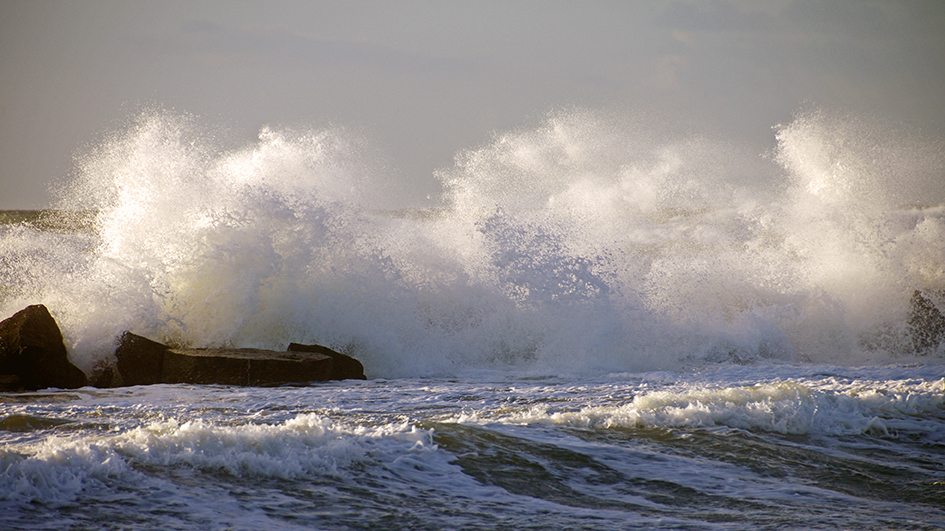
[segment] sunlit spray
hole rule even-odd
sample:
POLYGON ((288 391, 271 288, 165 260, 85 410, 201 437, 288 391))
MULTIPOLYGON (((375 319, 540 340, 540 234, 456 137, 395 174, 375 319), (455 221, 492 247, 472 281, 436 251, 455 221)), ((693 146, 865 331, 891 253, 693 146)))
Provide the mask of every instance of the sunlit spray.
POLYGON ((373 164, 363 141, 343 130, 263 129, 254 143, 233 147, 193 116, 148 110, 77 158, 75 179, 62 189, 62 208, 94 211, 92 227, 63 233, 10 225, 2 232, 4 289, 0 296, 4 315, 39 301, 48 305, 61 325, 73 359, 85 370, 112 353, 114 338, 126 329, 173 345, 283 348, 291 341, 324 343, 361 358, 371 376, 450 374, 463 370, 511 368, 552 372, 646 370, 709 362, 810 361, 845 363, 911 355, 905 325, 913 292, 945 289, 945 156, 942 141, 867 120, 819 111, 800 113, 792 122, 775 128, 776 150, 761 154, 709 135, 654 133, 640 121, 610 118, 594 112, 571 110, 552 113, 538 126, 495 135, 491 143, 458 153, 455 165, 436 172, 444 188, 439 209, 391 211, 376 200, 387 169, 373 164))

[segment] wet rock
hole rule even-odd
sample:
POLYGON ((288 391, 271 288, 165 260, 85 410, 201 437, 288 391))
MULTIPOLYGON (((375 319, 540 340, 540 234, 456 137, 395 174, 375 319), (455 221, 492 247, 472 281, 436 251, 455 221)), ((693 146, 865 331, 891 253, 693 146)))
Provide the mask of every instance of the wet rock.
POLYGON ((945 318, 935 304, 932 299, 945 297, 945 292, 923 292, 916 289, 910 302, 911 308, 908 323, 908 327, 914 350, 918 353, 925 353, 937 349, 945 338, 945 318))
POLYGON ((0 391, 37 390, 47 388, 77 388, 87 385, 87 377, 83 372, 69 361, 60 329, 44 305, 32 305, 17 313, 0 323, 0 387, 0 391))
POLYGON ((119 339, 114 365, 98 368, 96 382, 103 387, 110 387, 164 383, 218 384, 224 385, 269 386, 285 384, 300 384, 337 379, 357 378, 364 379, 363 366, 355 359, 322 346, 291 344, 288 352, 253 349, 192 349, 174 348, 129 332, 124 332, 119 339))
POLYGON ((149 385, 163 383, 162 377, 165 353, 170 347, 142 336, 126 331, 118 338, 118 346, 115 353, 116 362, 112 374, 111 387, 142 385, 149 385))
POLYGON ((287 384, 301 384, 332 379, 332 357, 323 354, 295 352, 282 352, 254 349, 169 349, 164 354, 162 377, 164 383, 220 384, 226 385, 267 386, 287 384))
POLYGON ((114 363, 114 359, 110 361, 101 361, 94 366, 88 378, 89 385, 98 388, 109 388, 120 387, 124 385, 114 363))
POLYGON ((287 352, 252 349, 178 349, 126 331, 118 339, 114 358, 96 365, 90 378, 69 362, 61 333, 55 321, 43 305, 29 307, 0 323, 0 391, 26 391, 52 387, 73 388, 85 386, 90 382, 97 387, 106 388, 164 383, 180 383, 267 386, 287 384, 300 384, 338 379, 365 379, 362 363, 353 358, 319 345, 291 344, 287 352))
POLYGON ((287 350, 293 352, 306 352, 322 354, 331 357, 333 361, 333 366, 330 380, 356 379, 366 379, 363 366, 360 361, 350 356, 335 351, 329 348, 315 344, 310 345, 294 343, 290 343, 287 350))

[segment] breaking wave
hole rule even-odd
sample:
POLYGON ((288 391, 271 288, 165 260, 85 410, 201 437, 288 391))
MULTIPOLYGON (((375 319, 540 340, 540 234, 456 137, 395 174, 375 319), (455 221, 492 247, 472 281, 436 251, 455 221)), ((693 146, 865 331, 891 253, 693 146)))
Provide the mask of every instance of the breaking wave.
POLYGON ((910 300, 919 289, 935 304, 945 284, 945 148, 942 140, 877 121, 818 110, 799 113, 792 122, 775 128, 777 147, 764 155, 711 135, 653 132, 641 122, 580 110, 556 111, 535 127, 497 134, 489 144, 457 154, 455 166, 436 173, 444 188, 436 208, 389 209, 383 200, 392 180, 361 139, 345 130, 262 129, 256 142, 234 147, 219 130, 187 115, 152 109, 77 158, 75 178, 61 190, 62 210, 94 212, 90 227, 53 231, 25 223, 0 227, 0 310, 9 315, 28 304, 45 303, 59 321, 74 361, 86 370, 112 351, 114 338, 125 329, 176 345, 282 348, 289 342, 320 342, 361 358, 371 377, 454 373, 466 369, 512 368, 553 372, 652 370, 709 362, 808 361, 845 364, 943 353, 939 345, 919 352, 909 335, 910 300))

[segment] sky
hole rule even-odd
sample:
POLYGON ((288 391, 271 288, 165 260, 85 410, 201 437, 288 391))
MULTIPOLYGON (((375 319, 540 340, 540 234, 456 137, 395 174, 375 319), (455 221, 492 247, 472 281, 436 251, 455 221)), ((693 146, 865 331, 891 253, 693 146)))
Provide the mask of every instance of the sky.
POLYGON ((945 134, 945 2, 873 0, 529 1, 173 1, 90 1, 0 0, 0 209, 36 209, 54 205, 50 187, 73 173, 74 158, 144 107, 160 106, 226 125, 235 135, 251 143, 262 127, 347 127, 366 137, 416 201, 438 193, 434 170, 451 166, 457 153, 486 143, 494 134, 536 123, 554 109, 575 107, 616 112, 646 112, 664 116, 680 127, 708 128, 763 149, 775 140, 773 128, 810 104, 873 114, 938 135, 945 134))

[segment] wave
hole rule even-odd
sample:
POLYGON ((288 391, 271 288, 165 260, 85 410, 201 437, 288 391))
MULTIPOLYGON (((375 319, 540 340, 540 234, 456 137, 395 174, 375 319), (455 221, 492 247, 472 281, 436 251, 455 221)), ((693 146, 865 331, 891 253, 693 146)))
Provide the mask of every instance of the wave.
POLYGON ((80 491, 104 487, 121 479, 131 484, 156 482, 143 473, 150 469, 178 467, 237 478, 267 478, 290 479, 315 476, 344 477, 348 468, 358 464, 379 462, 388 467, 396 467, 399 461, 410 461, 413 456, 436 450, 429 432, 403 424, 372 427, 344 425, 315 414, 301 414, 280 424, 247 424, 224 426, 201 420, 179 421, 175 419, 154 421, 116 435, 76 437, 51 436, 34 445, 14 445, 17 452, 0 450, 1 490, 0 499, 18 502, 69 503, 80 491))
POLYGON ((919 353, 908 338, 909 301, 916 289, 935 294, 945 287, 944 140, 880 122, 816 109, 799 113, 792 122, 775 128, 776 150, 761 155, 731 141, 706 135, 649 130, 643 121, 583 110, 554 111, 539 125, 496 135, 489 144, 457 154, 455 166, 436 172, 444 190, 436 208, 395 210, 383 200, 394 184, 362 140, 343 130, 262 129, 256 143, 234 147, 218 129, 188 115, 151 109, 77 158, 75 177, 60 190, 62 210, 96 213, 93 221, 72 231, 53 231, 25 223, 0 226, 0 310, 9 315, 30 303, 45 302, 59 321, 74 361, 86 371, 113 350, 113 339, 125 329, 176 345, 282 348, 291 341, 323 343, 362 359, 370 377, 445 374, 479 368, 606 372, 670 369, 693 363, 807 361, 850 364, 920 355, 942 357, 941 346, 919 353))
POLYGON ((944 435, 934 419, 942 419, 942 408, 945 403, 945 381, 896 381, 839 383, 830 379, 814 382, 784 381, 747 386, 725 387, 692 385, 682 390, 671 389, 642 393, 623 404, 587 407, 574 411, 553 411, 548 405, 510 414, 483 412, 460 418, 461 422, 500 422, 514 424, 551 424, 603 430, 627 428, 640 429, 714 428, 719 427, 793 435, 844 436, 865 434, 884 437, 923 438, 931 442, 940 441, 944 435))

